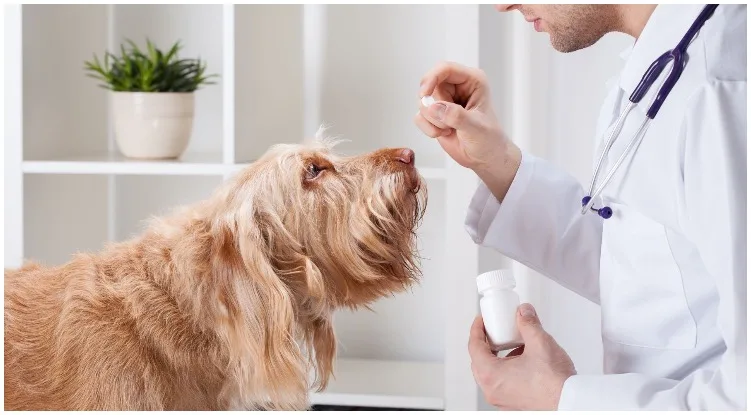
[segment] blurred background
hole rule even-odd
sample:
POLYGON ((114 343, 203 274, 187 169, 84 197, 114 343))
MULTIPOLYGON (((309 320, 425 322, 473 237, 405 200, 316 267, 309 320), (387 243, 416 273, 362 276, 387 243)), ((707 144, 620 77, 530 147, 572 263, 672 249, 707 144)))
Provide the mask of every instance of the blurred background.
POLYGON ((561 166, 585 183, 591 175, 595 122, 608 80, 616 75, 622 64, 619 53, 631 43, 623 36, 609 35, 589 49, 561 55, 517 13, 501 14, 487 5, 10 5, 4 6, 4 150, 4 266, 13 268, 26 258, 52 265, 63 263, 75 252, 100 250, 105 242, 124 240, 142 231, 145 219, 209 196, 219 183, 261 155, 273 143, 299 142, 313 134, 321 122, 330 126, 329 133, 347 140, 338 150, 350 155, 388 146, 412 147, 429 190, 428 214, 419 232, 424 279, 419 288, 375 303, 373 311, 339 312, 335 323, 340 345, 337 380, 326 392, 312 396, 319 405, 421 409, 488 409, 472 380, 465 348, 471 320, 478 309, 474 276, 490 269, 513 267, 520 282, 520 296, 536 305, 544 326, 572 356, 579 374, 602 372, 598 307, 494 252, 474 246, 463 228, 464 214, 477 179, 446 157, 436 142, 422 135, 413 123, 420 77, 443 59, 483 68, 490 79, 495 107, 511 137, 524 148, 561 166), (84 62, 111 50, 116 55, 127 38, 145 48, 147 37, 166 52, 178 39, 183 46, 179 56, 205 61, 207 73, 217 74, 216 83, 197 89, 187 146, 177 159, 147 161, 123 156, 116 138, 111 91, 97 87, 99 82, 86 76, 84 62))

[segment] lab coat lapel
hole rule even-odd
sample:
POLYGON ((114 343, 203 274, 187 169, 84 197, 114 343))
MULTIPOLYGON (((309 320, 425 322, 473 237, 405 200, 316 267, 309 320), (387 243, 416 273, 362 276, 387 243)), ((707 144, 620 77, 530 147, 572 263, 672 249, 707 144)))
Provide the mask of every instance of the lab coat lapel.
MULTIPOLYGON (((628 97, 638 84, 646 71, 653 62, 665 52, 674 48, 688 30, 705 5, 701 4, 694 5, 657 5, 640 36, 633 46, 632 50, 628 52, 628 58, 624 66, 619 84, 628 97)), ((663 79, 659 79, 642 100, 639 106, 645 114, 663 79)), ((663 77, 667 74, 670 64, 664 72, 663 77)))
MULTIPOLYGON (((621 53, 621 58, 626 61, 618 82, 617 101, 609 105, 613 108, 610 124, 602 133, 597 155, 604 149, 605 140, 612 129, 613 124, 628 103, 628 99, 653 61, 665 52, 675 47, 701 11, 705 5, 658 5, 654 11, 638 40, 631 46, 621 53)), ((598 182, 603 179, 630 143, 646 116, 647 111, 662 83, 669 72, 669 65, 638 105, 631 111, 620 133, 603 161, 598 182)), ((620 189, 622 178, 629 176, 630 162, 636 151, 632 150, 626 157, 610 183, 603 193, 603 197, 610 200, 617 199, 620 189)), ((644 139, 649 140, 650 131, 648 130, 644 139)))

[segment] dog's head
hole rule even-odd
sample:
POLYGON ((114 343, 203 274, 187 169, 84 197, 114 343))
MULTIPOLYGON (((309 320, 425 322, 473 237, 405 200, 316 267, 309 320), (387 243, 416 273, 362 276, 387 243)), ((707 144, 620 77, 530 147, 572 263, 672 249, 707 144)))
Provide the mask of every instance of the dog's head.
POLYGON ((379 298, 405 289, 419 277, 415 231, 423 215, 427 197, 424 184, 415 167, 415 154, 407 148, 385 149, 354 157, 340 157, 333 152, 334 141, 319 137, 306 145, 277 145, 251 166, 237 175, 220 193, 214 216, 218 244, 215 249, 218 260, 229 266, 240 304, 227 304, 229 312, 242 309, 244 300, 257 311, 260 304, 266 321, 255 321, 257 325, 276 332, 268 334, 272 339, 291 342, 286 336, 303 337, 316 354, 320 384, 325 385, 335 348, 330 316, 335 308, 365 306, 379 298))
POLYGON ((415 231, 424 212, 426 197, 425 186, 415 167, 415 155, 409 148, 385 149, 354 157, 341 157, 332 152, 333 141, 319 138, 307 145, 281 145, 273 147, 251 167, 239 174, 230 188, 228 214, 234 216, 231 221, 236 228, 236 240, 241 252, 255 251, 251 260, 258 261, 258 254, 267 261, 279 279, 300 295, 324 300, 330 306, 357 307, 409 286, 418 276, 415 231))

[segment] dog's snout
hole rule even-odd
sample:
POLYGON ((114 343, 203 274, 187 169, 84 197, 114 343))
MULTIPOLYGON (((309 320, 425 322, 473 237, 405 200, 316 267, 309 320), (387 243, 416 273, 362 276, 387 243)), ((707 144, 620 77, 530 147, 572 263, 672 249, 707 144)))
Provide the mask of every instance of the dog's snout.
POLYGON ((415 155, 413 150, 406 148, 396 150, 394 159, 402 163, 409 165, 414 165, 415 159, 415 155))

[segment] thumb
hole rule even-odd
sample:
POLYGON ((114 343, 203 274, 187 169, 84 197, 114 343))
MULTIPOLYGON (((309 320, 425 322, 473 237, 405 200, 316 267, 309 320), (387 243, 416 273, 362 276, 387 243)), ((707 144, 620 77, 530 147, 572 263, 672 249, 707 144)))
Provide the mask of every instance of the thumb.
POLYGON ((547 336, 547 334, 542 327, 541 323, 534 308, 531 304, 526 303, 519 306, 517 312, 517 326, 520 334, 525 344, 525 350, 537 348, 542 345, 547 336))
POLYGON ((456 130, 461 130, 469 132, 480 130, 480 114, 474 111, 469 111, 460 105, 450 102, 440 101, 431 105, 428 111, 428 115, 431 121, 437 121, 437 124, 442 124, 443 126, 452 128, 456 130))

